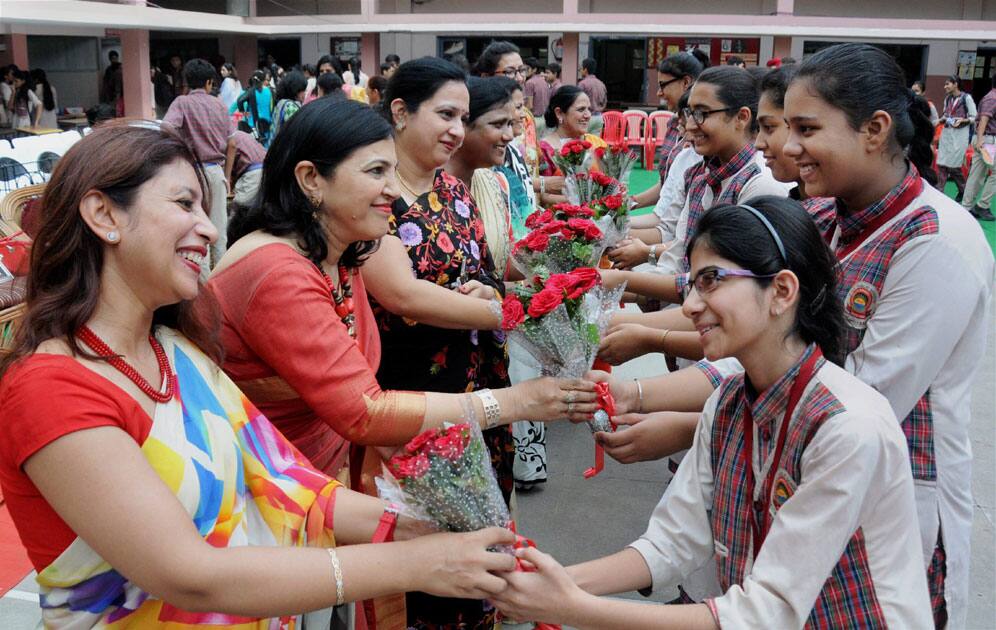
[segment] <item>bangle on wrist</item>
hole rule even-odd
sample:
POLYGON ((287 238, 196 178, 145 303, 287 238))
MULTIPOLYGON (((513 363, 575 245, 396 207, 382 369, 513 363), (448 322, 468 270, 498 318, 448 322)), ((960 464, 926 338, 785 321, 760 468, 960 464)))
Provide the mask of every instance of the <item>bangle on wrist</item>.
POLYGON ((671 332, 671 329, 664 329, 660 339, 660 346, 661 350, 666 352, 665 348, 666 344, 666 340, 668 336, 671 332))
POLYGON ((638 404, 637 413, 643 413, 644 404, 643 391, 642 384, 638 378, 633 378, 637 388, 638 404))
POLYGON ((490 389, 486 389, 476 390, 472 393, 478 397, 483 403, 485 416, 485 422, 484 429, 490 429, 498 425, 501 417, 501 407, 497 399, 490 389))
POLYGON ((540 187, 540 193, 541 199, 545 192, 545 176, 541 176, 539 177, 540 187))
POLYGON ((335 606, 341 606, 344 602, 344 591, 343 576, 340 562, 337 556, 336 550, 333 548, 326 548, 331 561, 333 577, 335 582, 336 596, 335 606))

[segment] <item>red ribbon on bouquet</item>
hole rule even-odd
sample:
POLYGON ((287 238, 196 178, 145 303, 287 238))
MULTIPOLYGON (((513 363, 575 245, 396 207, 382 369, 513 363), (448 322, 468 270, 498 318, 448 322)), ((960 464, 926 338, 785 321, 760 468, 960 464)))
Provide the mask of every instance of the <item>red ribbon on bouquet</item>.
MULTIPOLYGON (((616 414, 614 399, 610 390, 609 382, 602 382, 595 385, 598 406, 608 414, 612 430, 615 431, 617 426, 613 419, 616 414)), ((604 468, 604 447, 596 441, 595 446, 595 461, 593 466, 584 471, 583 475, 585 479, 589 479, 599 474, 604 468)), ((593 369, 611 372, 612 367, 604 361, 596 360, 593 366, 593 369)))
MULTIPOLYGON (((511 521, 508 528, 515 534, 516 539, 513 547, 515 549, 536 548, 535 542, 518 534, 515 522, 511 521)), ((562 630, 561 624, 551 624, 543 622, 534 622, 534 630, 562 630)), ((536 572, 535 568, 527 565, 520 559, 516 556, 516 571, 527 572, 536 572)), ((498 616, 501 617, 501 612, 498 616)))

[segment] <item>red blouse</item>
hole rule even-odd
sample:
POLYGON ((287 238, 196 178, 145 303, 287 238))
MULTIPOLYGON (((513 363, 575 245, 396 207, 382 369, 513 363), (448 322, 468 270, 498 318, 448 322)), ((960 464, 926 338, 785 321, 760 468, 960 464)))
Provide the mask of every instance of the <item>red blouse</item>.
POLYGON ((22 359, 0 381, 0 482, 11 516, 34 567, 39 571, 50 565, 78 536, 51 507, 22 468, 26 460, 56 439, 77 431, 106 426, 118 427, 130 435, 138 445, 143 444, 151 429, 152 420, 135 399, 109 380, 67 356, 50 354, 37 354, 22 359))
POLYGON ((375 377, 381 354, 379 334, 360 273, 352 273, 357 339, 352 339, 333 308, 330 290, 316 266, 289 246, 281 243, 273 243, 260 247, 210 278, 207 288, 218 301, 222 316, 221 340, 225 351, 224 369, 269 420, 318 468, 334 476, 344 464, 350 442, 369 444, 402 444, 418 432, 424 415, 371 415, 370 401, 384 398, 375 377))

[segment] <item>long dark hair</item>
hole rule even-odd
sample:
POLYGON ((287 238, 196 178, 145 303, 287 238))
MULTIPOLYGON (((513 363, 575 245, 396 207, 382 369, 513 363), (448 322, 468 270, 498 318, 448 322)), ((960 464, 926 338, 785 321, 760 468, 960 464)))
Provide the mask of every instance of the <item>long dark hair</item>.
MULTIPOLYGON (((88 192, 96 190, 107 196, 116 207, 128 211, 136 202, 139 188, 169 164, 181 159, 193 166, 200 182, 206 206, 210 204, 209 191, 201 164, 185 141, 169 129, 146 122, 108 121, 73 145, 58 162, 42 198, 40 228, 32 247, 27 296, 27 311, 23 325, 18 330, 11 353, 0 360, 0 376, 18 359, 34 352, 41 343, 50 339, 64 339, 75 355, 97 358, 80 346, 75 337, 75 332, 91 318, 99 301, 105 244, 92 231, 80 215, 79 204, 88 192)), ((156 309, 152 323, 176 328, 217 361, 222 356, 213 322, 204 318, 204 310, 195 315, 191 302, 184 301, 156 309)))
POLYGON ((478 59, 473 68, 473 74, 480 76, 491 76, 496 74, 498 65, 502 57, 508 54, 521 52, 519 47, 513 43, 508 41, 494 41, 485 48, 478 59))
MULTIPOLYGON (((312 262, 319 264, 328 256, 328 245, 323 227, 315 215, 315 209, 297 183, 294 170, 299 162, 311 160, 322 177, 330 177, 340 163, 361 147, 392 137, 392 127, 370 107, 355 101, 322 98, 305 105, 276 135, 264 159, 261 184, 255 201, 251 207, 238 209, 229 224, 228 237, 230 243, 258 229, 277 236, 296 235, 300 246, 312 262)), ((377 248, 378 241, 352 242, 342 255, 341 262, 348 267, 359 267, 365 258, 377 248)))
POLYGON ((55 103, 54 94, 51 86, 47 79, 46 73, 43 69, 37 68, 31 71, 31 82, 36 85, 40 83, 43 85, 43 97, 42 99, 45 110, 50 111, 55 109, 55 103))
MULTIPOLYGON (((745 202, 762 214, 770 223, 782 242, 788 259, 784 260, 771 234, 760 219, 741 205, 728 205, 715 207, 704 214, 688 246, 689 257, 698 243, 703 242, 718 255, 756 274, 774 274, 783 269, 791 270, 799 280, 799 298, 792 332, 799 335, 805 343, 817 343, 829 361, 842 365, 845 353, 843 344, 845 327, 842 303, 837 295, 836 260, 810 216, 798 202, 787 198, 761 195, 745 202)), ((754 279, 762 286, 770 285, 771 278, 754 279)))
POLYGON ((30 102, 29 91, 33 90, 33 86, 31 84, 31 78, 29 72, 20 70, 14 70, 14 78, 23 81, 20 87, 17 88, 14 99, 15 105, 21 105, 27 108, 30 102))
POLYGON ((560 109, 565 114, 583 92, 581 88, 571 85, 562 85, 551 97, 544 115, 544 120, 548 130, 556 129, 558 125, 558 119, 556 113, 556 109, 560 109))
POLYGON ((297 100, 297 95, 307 89, 307 80, 302 72, 294 70, 286 73, 277 86, 276 96, 277 100, 297 100))
POLYGON ((431 99, 442 86, 450 82, 466 83, 467 75, 456 65, 446 60, 434 57, 423 57, 402 63, 389 80, 380 107, 385 118, 393 124, 393 117, 390 107, 392 101, 399 98, 403 101, 408 112, 415 113, 423 102, 431 99))
POLYGON ((853 129, 857 130, 879 110, 887 112, 893 120, 893 136, 896 152, 906 154, 924 179, 933 184, 937 181, 932 167, 933 155, 931 144, 934 131, 929 118, 916 103, 915 94, 907 87, 903 71, 891 56, 878 47, 865 44, 839 44, 824 49, 804 61, 800 66, 794 81, 806 81, 808 89, 833 107, 842 111, 853 129))

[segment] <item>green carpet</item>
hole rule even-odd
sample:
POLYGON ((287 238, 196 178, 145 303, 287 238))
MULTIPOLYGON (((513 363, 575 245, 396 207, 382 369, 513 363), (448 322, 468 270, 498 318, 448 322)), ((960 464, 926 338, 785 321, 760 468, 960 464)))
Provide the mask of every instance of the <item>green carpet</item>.
MULTIPOLYGON (((654 185, 658 180, 658 175, 657 171, 650 171, 634 168, 629 179, 629 188, 630 194, 638 194, 654 185)), ((980 221, 979 223, 991 247, 996 255, 996 222, 988 221, 980 221)), ((956 193, 956 188, 954 184, 949 182, 945 190, 946 194, 953 198, 956 193)), ((644 214, 652 211, 652 208, 648 207, 634 211, 634 215, 644 214)), ((994 199, 992 205, 992 209, 996 214, 996 199, 994 199)))

